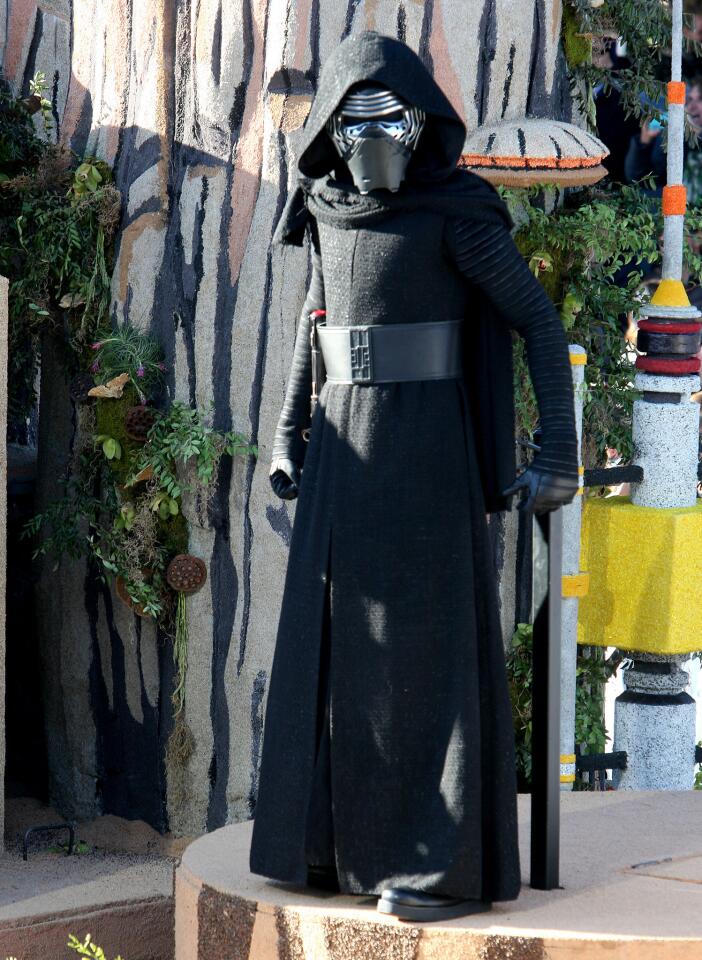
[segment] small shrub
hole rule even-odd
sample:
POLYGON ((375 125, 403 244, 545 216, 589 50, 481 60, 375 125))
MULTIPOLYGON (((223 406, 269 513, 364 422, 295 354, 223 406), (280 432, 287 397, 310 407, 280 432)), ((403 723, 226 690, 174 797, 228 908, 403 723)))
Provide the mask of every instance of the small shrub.
MULTIPOLYGON (((514 725, 518 786, 519 792, 528 792, 531 786, 532 766, 532 698, 533 676, 533 628, 531 624, 519 624, 513 636, 511 648, 506 657, 506 662, 514 725)), ((607 732, 604 722, 604 693, 607 680, 614 675, 621 660, 615 653, 610 659, 605 659, 604 652, 598 648, 579 646, 576 671, 575 742, 588 753, 601 753, 605 751, 607 732)), ((699 775, 699 789, 702 789, 702 764, 699 775)), ((575 789, 583 786, 576 782, 575 789)))
MULTIPOLYGON (((81 957, 91 960, 108 960, 103 949, 92 942, 91 935, 87 934, 84 940, 80 941, 75 935, 70 934, 67 946, 81 957)), ((115 960, 123 960, 119 955, 115 960)))

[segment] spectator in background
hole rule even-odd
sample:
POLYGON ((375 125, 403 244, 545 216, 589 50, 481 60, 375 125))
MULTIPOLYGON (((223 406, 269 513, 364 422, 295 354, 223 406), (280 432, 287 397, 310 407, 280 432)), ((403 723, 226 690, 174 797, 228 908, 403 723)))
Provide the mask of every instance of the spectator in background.
POLYGON ((698 138, 698 144, 697 149, 686 148, 683 176, 684 182, 687 188, 688 202, 695 203, 702 201, 702 76, 698 76, 689 83, 686 98, 686 111, 687 117, 698 138))
POLYGON ((626 182, 632 182, 639 181, 647 177, 653 178, 654 185, 652 189, 654 194, 659 196, 666 181, 666 154, 661 136, 662 126, 659 121, 647 119, 641 127, 640 132, 631 137, 629 147, 625 161, 625 176, 626 182))
POLYGON ((605 92, 603 84, 599 84, 593 91, 595 106, 598 135, 610 151, 609 155, 603 162, 610 179, 615 182, 625 182, 625 169, 624 165, 631 138, 638 133, 639 123, 633 116, 627 116, 621 102, 621 96, 617 83, 617 71, 628 65, 628 60, 617 55, 617 38, 614 34, 593 46, 592 62, 594 66, 610 72, 611 88, 605 92))
POLYGON ((684 0, 683 8, 685 17, 683 30, 685 38, 698 43, 702 43, 702 0, 684 0))
MULTIPOLYGON (((632 136, 625 162, 625 176, 627 182, 635 182, 651 175, 654 180, 654 194, 659 196, 666 181, 666 156, 662 134, 663 124, 656 120, 646 120, 638 134, 632 136)), ((688 82, 686 100, 686 111, 689 122, 698 135, 698 149, 691 149, 686 142, 684 157, 683 180, 688 192, 688 202, 695 203, 702 200, 702 143, 699 138, 702 133, 702 76, 697 76, 688 82)))
MULTIPOLYGON (((683 32, 686 39, 698 44, 702 44, 702 0, 685 0, 684 5, 685 18, 683 32)), ((702 72, 702 58, 694 51, 683 51, 683 77, 692 77, 702 72)))

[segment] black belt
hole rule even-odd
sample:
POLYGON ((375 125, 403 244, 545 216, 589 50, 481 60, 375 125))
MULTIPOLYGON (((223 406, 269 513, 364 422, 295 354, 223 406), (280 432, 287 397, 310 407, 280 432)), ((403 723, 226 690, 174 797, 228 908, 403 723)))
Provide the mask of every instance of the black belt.
POLYGON ((365 384, 458 378, 462 377, 461 340, 462 320, 404 324, 384 324, 361 326, 328 326, 322 323, 316 325, 325 366, 327 383, 365 384))

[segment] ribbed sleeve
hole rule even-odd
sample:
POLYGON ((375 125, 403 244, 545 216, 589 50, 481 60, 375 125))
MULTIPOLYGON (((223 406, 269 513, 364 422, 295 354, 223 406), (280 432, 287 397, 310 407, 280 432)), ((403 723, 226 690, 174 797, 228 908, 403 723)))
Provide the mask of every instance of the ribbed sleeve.
POLYGON ((272 460, 283 458, 289 459, 300 466, 304 463, 306 444, 302 437, 302 431, 310 425, 311 359, 309 335, 310 331, 310 313, 317 309, 325 309, 325 296, 320 253, 313 249, 312 254, 312 273, 307 295, 299 318, 292 362, 286 390, 285 399, 275 434, 272 451, 272 460))
POLYGON ((447 220, 446 245, 464 277, 480 289, 508 325, 517 331, 525 340, 529 369, 536 395, 542 432, 542 449, 535 460, 539 469, 570 477, 577 475, 577 440, 575 424, 572 377, 566 339, 562 324, 550 300, 529 269, 507 229, 496 225, 456 219, 447 220))

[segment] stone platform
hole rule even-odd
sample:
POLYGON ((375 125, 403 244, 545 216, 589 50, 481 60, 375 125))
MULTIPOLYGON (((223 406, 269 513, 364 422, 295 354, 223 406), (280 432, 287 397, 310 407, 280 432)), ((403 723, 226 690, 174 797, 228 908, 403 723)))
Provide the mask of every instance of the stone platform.
POLYGON ((196 840, 186 851, 176 876, 176 960, 405 960, 634 960, 700 960, 702 956, 702 792, 621 792, 561 794, 561 889, 544 893, 528 887, 529 797, 520 796, 519 811, 524 887, 517 901, 498 904, 487 914, 436 924, 413 925, 377 914, 372 898, 326 895, 262 879, 247 871, 251 824, 229 826, 196 840))

